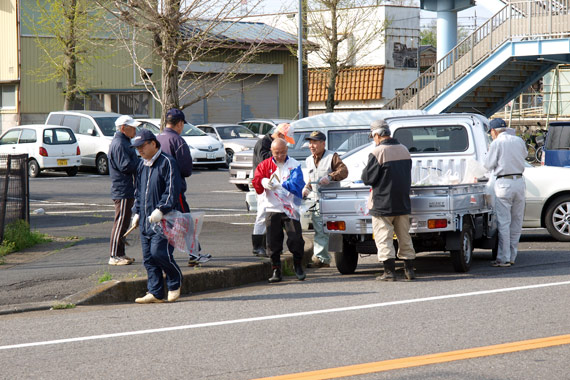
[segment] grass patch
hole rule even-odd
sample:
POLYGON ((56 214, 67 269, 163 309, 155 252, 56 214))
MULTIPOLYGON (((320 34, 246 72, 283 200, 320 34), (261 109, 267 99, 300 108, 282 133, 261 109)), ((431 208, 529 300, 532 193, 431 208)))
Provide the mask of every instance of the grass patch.
POLYGON ((112 280, 112 275, 107 271, 106 271, 99 277, 98 282, 99 283, 101 283, 112 280))
POLYGON ((36 231, 31 231, 28 223, 23 220, 18 220, 7 225, 4 232, 4 239, 0 247, 0 258, 8 254, 28 248, 41 243, 51 242, 52 240, 45 235, 36 231))
POLYGON ((76 305, 72 303, 61 303, 59 304, 54 304, 51 308, 51 310, 57 310, 72 309, 76 307, 76 305))
POLYGON ((283 263, 282 271, 282 275, 285 276, 294 276, 295 274, 294 270, 293 265, 290 261, 285 260, 283 263))

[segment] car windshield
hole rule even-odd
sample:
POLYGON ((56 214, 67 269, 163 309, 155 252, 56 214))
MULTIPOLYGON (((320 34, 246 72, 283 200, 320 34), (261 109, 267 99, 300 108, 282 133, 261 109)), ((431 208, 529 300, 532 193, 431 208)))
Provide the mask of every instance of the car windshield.
POLYGON ((184 126, 181 136, 203 136, 207 135, 207 134, 191 124, 185 123, 184 126))
POLYGON ((94 117, 94 119, 101 130, 104 136, 114 136, 114 135, 116 131, 115 121, 118 117, 94 117))
POLYGON ((150 131, 154 134, 157 135, 160 133, 160 129, 156 126, 154 124, 148 123, 144 123, 137 127, 137 131, 139 131, 142 129, 146 129, 150 131))
POLYGON ((223 127, 218 127, 216 128, 221 139, 226 139, 247 138, 257 138, 257 136, 251 131, 245 127, 241 126, 225 126, 223 127))

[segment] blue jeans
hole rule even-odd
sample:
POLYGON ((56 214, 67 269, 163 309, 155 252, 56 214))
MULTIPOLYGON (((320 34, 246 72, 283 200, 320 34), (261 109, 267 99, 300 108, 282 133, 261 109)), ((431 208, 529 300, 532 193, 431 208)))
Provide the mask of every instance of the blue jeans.
POLYGON ((159 299, 163 299, 165 294, 164 288, 163 271, 166 275, 166 281, 168 290, 177 290, 182 285, 182 273, 173 256, 174 247, 169 244, 167 239, 157 234, 147 235, 141 233, 141 243, 143 254, 143 263, 147 271, 148 280, 147 285, 148 292, 152 294, 159 299))

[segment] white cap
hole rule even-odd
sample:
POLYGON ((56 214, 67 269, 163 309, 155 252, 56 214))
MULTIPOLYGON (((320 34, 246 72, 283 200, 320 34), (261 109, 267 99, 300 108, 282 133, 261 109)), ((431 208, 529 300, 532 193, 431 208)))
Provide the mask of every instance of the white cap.
POLYGON ((141 123, 135 120, 131 117, 127 115, 123 115, 119 117, 115 120, 115 125, 117 128, 123 125, 127 125, 132 127, 136 127, 140 125, 141 123))

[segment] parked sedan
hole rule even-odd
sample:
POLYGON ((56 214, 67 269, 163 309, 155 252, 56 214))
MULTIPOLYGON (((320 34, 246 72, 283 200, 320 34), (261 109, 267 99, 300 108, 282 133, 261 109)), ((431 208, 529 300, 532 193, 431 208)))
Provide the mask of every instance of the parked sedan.
POLYGON ((28 154, 28 171, 30 177, 37 177, 41 171, 46 169, 66 171, 69 176, 75 176, 81 163, 80 149, 74 133, 70 128, 53 125, 28 125, 20 126, 7 130, 0 138, 0 154, 28 154))
MULTIPOLYGON (((223 144, 219 141, 200 130, 193 125, 186 123, 184 127, 181 135, 189 146, 194 166, 206 166, 210 169, 214 169, 226 166, 226 153, 223 144)), ((142 123, 139 128, 150 128, 144 125, 149 123, 160 129, 160 119, 136 119, 142 123)))
POLYGON ((258 140, 257 135, 244 126, 232 124, 207 124, 203 125, 198 125, 197 128, 221 141, 224 145, 226 153, 226 158, 227 166, 229 166, 233 159, 235 152, 241 152, 241 151, 253 149, 258 140))

